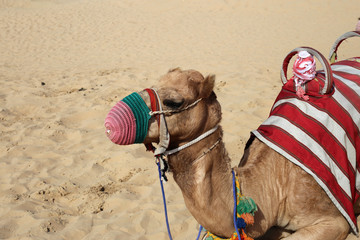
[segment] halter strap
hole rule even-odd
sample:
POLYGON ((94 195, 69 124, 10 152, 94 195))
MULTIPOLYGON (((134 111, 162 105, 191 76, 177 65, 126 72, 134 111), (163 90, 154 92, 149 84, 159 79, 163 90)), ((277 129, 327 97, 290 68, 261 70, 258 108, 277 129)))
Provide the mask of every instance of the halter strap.
MULTIPOLYGON (((151 110, 152 111, 150 112, 159 110, 159 106, 160 104, 157 97, 156 96, 155 90, 147 88, 148 89, 144 89, 148 94, 150 98, 151 110)), ((154 152, 156 149, 153 145, 152 143, 147 143, 149 144, 144 144, 147 150, 150 151, 154 152)), ((157 114, 156 119, 158 123, 159 128, 160 126, 160 116, 158 115, 157 114)))
POLYGON ((194 106, 203 99, 201 98, 199 98, 199 99, 183 108, 175 110, 164 110, 156 111, 152 111, 149 113, 151 116, 161 114, 167 114, 178 113, 188 109, 194 106))
MULTIPOLYGON (((147 91, 148 94, 150 98, 151 108, 150 116, 152 116, 152 112, 160 110, 159 109, 159 104, 160 106, 159 100, 156 95, 156 93, 154 89, 150 89, 148 88, 144 90, 147 91)), ((156 117, 159 125, 160 125, 159 117, 161 116, 157 115, 156 117)))
POLYGON ((197 100, 183 108, 174 110, 163 110, 162 107, 161 100, 156 90, 148 88, 144 90, 149 94, 151 107, 151 111, 149 113, 150 116, 156 116, 159 128, 159 136, 160 134, 158 148, 153 147, 152 144, 145 145, 148 150, 152 150, 155 156, 164 155, 170 155, 182 150, 200 141, 217 130, 218 126, 216 126, 198 137, 182 146, 172 150, 167 151, 170 141, 170 137, 165 119, 165 115, 177 113, 184 111, 194 106, 202 100, 202 98, 197 99, 197 100))
POLYGON ((204 133, 195 139, 177 148, 167 151, 164 152, 164 155, 168 156, 178 152, 198 142, 202 140, 213 133, 218 129, 218 125, 215 126, 215 127, 204 133))
MULTIPOLYGON (((146 149, 151 149, 154 153, 155 156, 158 156, 164 153, 168 147, 170 142, 170 134, 169 134, 164 114, 158 114, 160 115, 156 115, 157 123, 158 121, 159 133, 159 141, 158 148, 155 148, 151 145, 144 145, 148 148, 146 149)), ((152 111, 149 113, 151 117, 152 116, 151 112, 156 111, 163 112, 160 98, 158 94, 155 89, 144 89, 148 92, 150 99, 152 111)))

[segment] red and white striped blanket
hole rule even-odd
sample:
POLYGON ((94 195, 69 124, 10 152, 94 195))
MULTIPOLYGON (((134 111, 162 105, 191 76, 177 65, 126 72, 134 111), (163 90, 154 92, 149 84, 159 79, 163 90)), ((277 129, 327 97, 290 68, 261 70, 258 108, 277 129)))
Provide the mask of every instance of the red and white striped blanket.
POLYGON ((325 191, 330 198, 349 223, 355 233, 358 232, 353 206, 359 196, 360 184, 360 69, 360 58, 353 58, 346 60, 340 61, 331 65, 334 79, 334 87, 332 93, 325 95, 318 94, 319 88, 324 85, 324 73, 319 71, 316 77, 306 91, 311 98, 307 101, 300 99, 296 96, 293 80, 289 80, 283 87, 274 104, 269 117, 253 134, 263 142, 311 175, 325 191))

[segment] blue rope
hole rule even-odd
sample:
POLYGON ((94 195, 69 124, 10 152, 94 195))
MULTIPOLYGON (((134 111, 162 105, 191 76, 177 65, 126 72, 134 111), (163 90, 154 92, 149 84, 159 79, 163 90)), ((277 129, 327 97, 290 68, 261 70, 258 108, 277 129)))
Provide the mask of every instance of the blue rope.
POLYGON ((237 195, 236 190, 235 175, 234 170, 232 170, 233 185, 233 189, 234 205, 234 212, 233 216, 234 226, 239 239, 240 239, 240 235, 238 231, 237 222, 237 195))
MULTIPOLYGON (((166 222, 169 239, 172 240, 172 237, 169 224, 167 211, 166 200, 163 184, 161 167, 160 160, 161 159, 157 159, 157 163, 159 175, 160 184, 163 198, 164 209, 166 222)), ((235 178, 235 174, 233 170, 232 171, 233 187, 234 207, 234 212, 233 216, 234 226, 237 234, 240 239, 240 236, 237 225, 237 196, 235 178)), ((199 240, 203 227, 200 225, 199 232, 197 237, 196 240, 199 240)))
MULTIPOLYGON (((236 185, 235 174, 233 170, 232 169, 233 189, 234 205, 234 209, 233 220, 235 229, 239 239, 240 239, 240 236, 237 225, 237 198, 236 185)), ((196 239, 197 240, 199 240, 200 235, 203 228, 200 224, 200 227, 198 235, 196 239)))
POLYGON ((199 240, 201 233, 203 229, 202 225, 200 225, 199 232, 197 237, 196 240, 199 240))
POLYGON ((168 234, 170 240, 172 240, 172 237, 169 224, 167 210, 165 194, 163 185, 162 174, 160 163, 161 160, 159 159, 157 159, 157 162, 159 174, 160 184, 162 192, 163 200, 165 215, 166 222, 168 234))

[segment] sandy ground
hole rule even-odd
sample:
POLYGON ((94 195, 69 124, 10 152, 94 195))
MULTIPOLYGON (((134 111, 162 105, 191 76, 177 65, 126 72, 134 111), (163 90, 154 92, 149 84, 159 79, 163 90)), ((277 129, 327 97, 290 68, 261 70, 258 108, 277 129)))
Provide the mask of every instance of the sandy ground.
MULTIPOLYGON (((207 74, 217 74, 216 92, 223 108, 223 124, 226 145, 235 165, 239 162, 249 133, 265 120, 272 104, 281 87, 279 72, 284 57, 293 48, 304 45, 314 47, 327 56, 332 44, 338 36, 355 28, 360 12, 359 0, 336 1, 324 0, 313 1, 201 0, 197 1, 183 0, 137 0, 0 0, 0 239, 167 239, 160 188, 158 183, 156 166, 151 154, 141 145, 124 147, 113 144, 106 137, 103 124, 106 114, 114 104, 129 93, 154 85, 160 76, 172 67, 193 68, 207 74)), ((165 186, 172 232, 175 239, 195 239, 198 225, 186 209, 180 192, 172 179, 165 186)), ((340 57, 360 56, 358 38, 344 43, 340 51, 340 57)), ((347 239, 355 239, 353 234, 347 239)))

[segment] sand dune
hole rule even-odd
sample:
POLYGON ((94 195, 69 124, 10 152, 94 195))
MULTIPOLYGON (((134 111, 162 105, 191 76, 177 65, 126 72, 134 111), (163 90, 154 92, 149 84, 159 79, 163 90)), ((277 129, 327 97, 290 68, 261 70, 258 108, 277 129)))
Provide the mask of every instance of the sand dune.
MULTIPOLYGON (((125 0, 0 0, 0 199, 0 239, 167 239, 161 195, 154 160, 142 145, 123 147, 114 145, 105 136, 103 123, 108 110, 125 95, 153 85, 160 76, 172 67, 192 68, 207 74, 217 74, 216 92, 223 108, 223 122, 226 144, 234 165, 238 163, 250 131, 256 128, 266 117, 281 86, 279 72, 284 57, 293 48, 304 45, 316 48, 326 56, 334 40, 343 33, 354 29, 360 12, 358 0, 338 1, 256 1, 174 0, 137 1, 125 0)), ((179 190, 171 178, 166 187, 170 221, 174 239, 192 239, 196 237, 198 225, 186 209, 179 190)), ((342 58, 360 54, 358 38, 342 44, 340 52, 342 58)))

